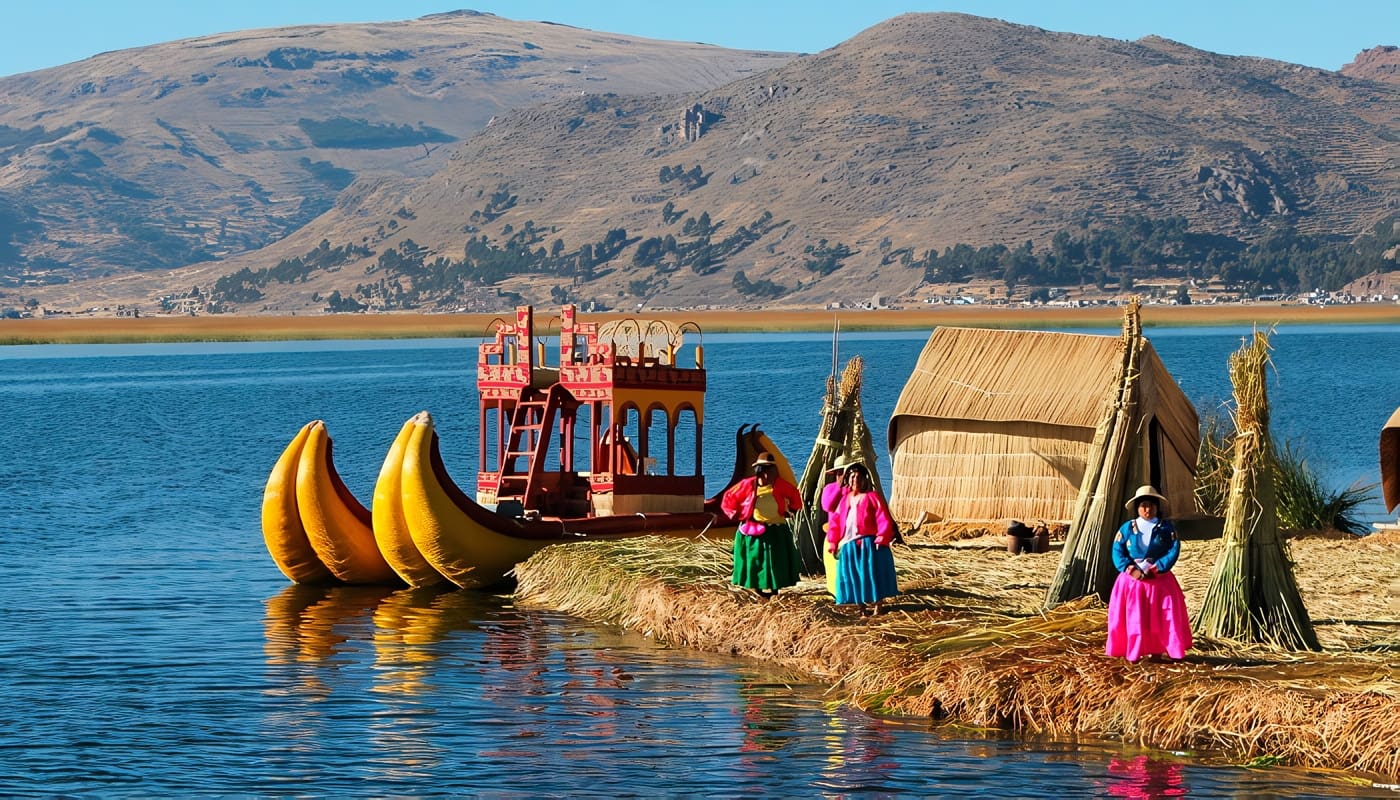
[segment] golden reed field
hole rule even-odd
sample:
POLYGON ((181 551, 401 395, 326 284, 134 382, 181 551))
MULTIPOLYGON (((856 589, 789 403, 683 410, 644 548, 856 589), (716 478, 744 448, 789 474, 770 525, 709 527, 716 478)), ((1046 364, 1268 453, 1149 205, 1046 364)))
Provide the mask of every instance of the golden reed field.
MULTIPOLYGON (((32 319, 0 320, 0 344, 91 343, 174 341, 474 337, 489 336, 493 320, 510 318, 510 314, 394 314, 328 314, 309 316, 153 316, 138 318, 67 316, 32 319)), ((582 315, 590 322, 632 317, 696 323, 706 333, 745 331, 826 331, 838 320, 843 330, 930 329, 939 325, 1036 329, 1118 327, 1122 309, 1113 305, 1084 308, 985 308, 937 306, 925 309, 875 310, 715 310, 612 312, 582 315)), ((1400 304, 1368 304, 1341 306, 1312 306, 1264 304, 1144 306, 1143 317, 1145 327, 1255 324, 1261 327, 1300 324, 1400 324, 1400 304)), ((548 333, 548 309, 536 318, 542 335, 548 333)))

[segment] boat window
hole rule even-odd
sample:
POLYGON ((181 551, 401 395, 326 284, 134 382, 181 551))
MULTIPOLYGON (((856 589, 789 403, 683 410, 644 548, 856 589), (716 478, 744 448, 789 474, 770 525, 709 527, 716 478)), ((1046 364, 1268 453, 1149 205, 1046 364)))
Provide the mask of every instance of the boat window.
POLYGON ((647 474, 658 475, 671 475, 671 461, 669 455, 671 451, 671 433, 670 422, 666 409, 658 403, 647 409, 645 434, 641 442, 640 448, 647 474))
POLYGON ((699 445, 701 439, 699 426, 695 409, 687 405, 678 410, 673 431, 673 446, 674 462, 670 473, 679 476, 700 476, 701 451, 699 445))

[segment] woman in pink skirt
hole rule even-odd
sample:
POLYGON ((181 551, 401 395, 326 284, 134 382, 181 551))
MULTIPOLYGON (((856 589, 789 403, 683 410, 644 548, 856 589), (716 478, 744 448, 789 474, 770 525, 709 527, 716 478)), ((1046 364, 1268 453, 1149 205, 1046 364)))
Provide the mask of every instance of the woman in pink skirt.
POLYGON ((1109 601, 1106 655, 1135 662, 1146 656, 1166 655, 1173 660, 1181 660, 1192 642, 1184 594, 1171 570, 1178 557, 1180 545, 1175 529, 1165 517, 1166 499, 1153 486, 1145 485, 1138 489, 1125 507, 1137 515, 1118 530, 1113 543, 1113 561, 1119 572, 1109 601))

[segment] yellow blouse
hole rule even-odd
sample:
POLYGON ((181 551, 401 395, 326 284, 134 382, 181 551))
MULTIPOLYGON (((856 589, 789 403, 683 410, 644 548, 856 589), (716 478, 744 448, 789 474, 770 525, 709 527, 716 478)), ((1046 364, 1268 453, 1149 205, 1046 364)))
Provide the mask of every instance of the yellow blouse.
POLYGON ((773 494, 773 485, 764 486, 756 486, 756 495, 753 510, 753 519, 758 522, 765 523, 775 523, 782 522, 783 518, 779 513, 778 504, 773 494))

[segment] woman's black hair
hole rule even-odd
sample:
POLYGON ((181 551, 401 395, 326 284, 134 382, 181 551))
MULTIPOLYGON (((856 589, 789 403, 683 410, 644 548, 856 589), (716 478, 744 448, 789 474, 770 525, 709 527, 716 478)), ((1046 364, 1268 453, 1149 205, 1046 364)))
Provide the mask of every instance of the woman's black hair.
POLYGON ((867 467, 862 463, 858 462, 849 466, 846 471, 847 478, 852 474, 860 476, 866 486, 873 487, 873 480, 867 467))

